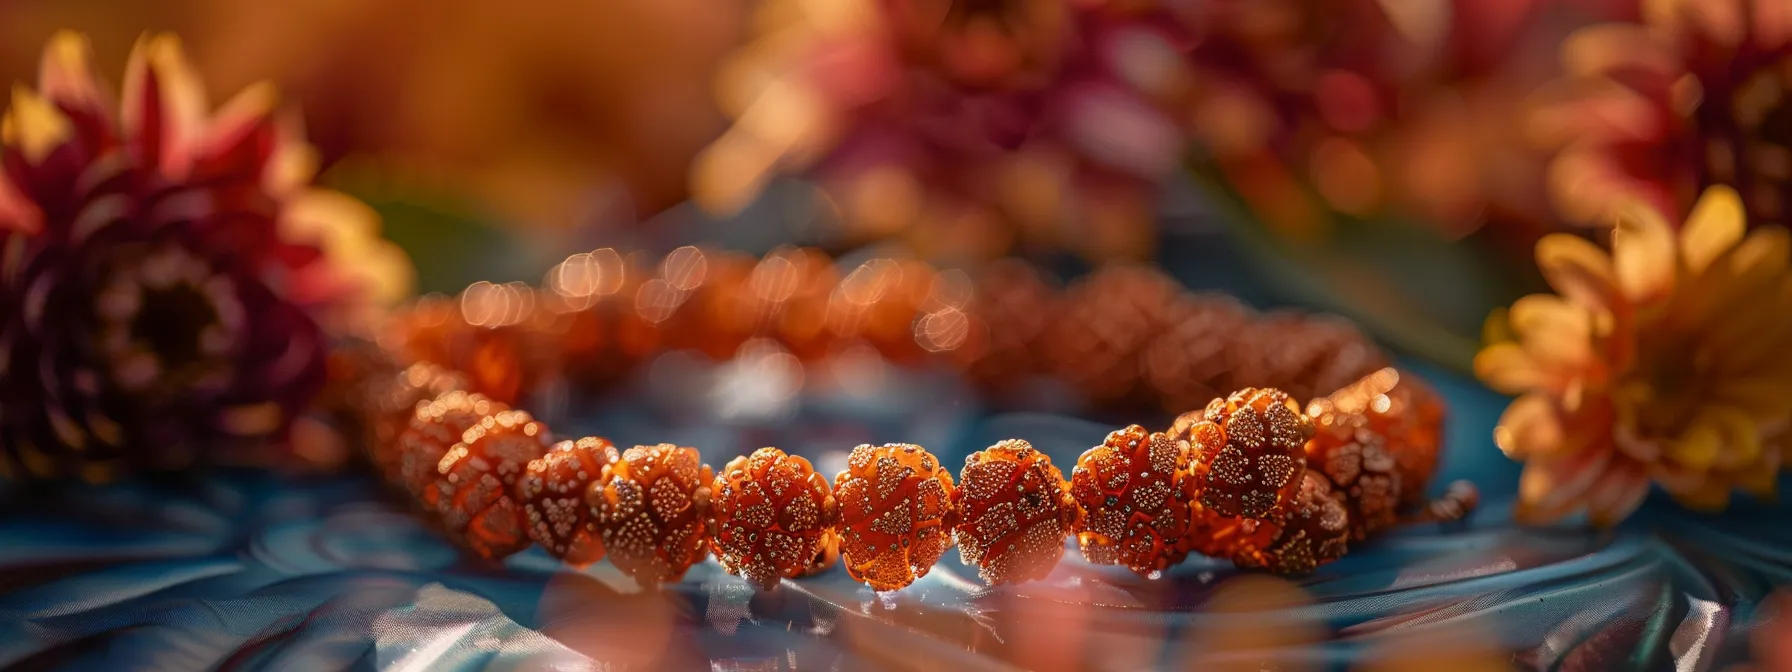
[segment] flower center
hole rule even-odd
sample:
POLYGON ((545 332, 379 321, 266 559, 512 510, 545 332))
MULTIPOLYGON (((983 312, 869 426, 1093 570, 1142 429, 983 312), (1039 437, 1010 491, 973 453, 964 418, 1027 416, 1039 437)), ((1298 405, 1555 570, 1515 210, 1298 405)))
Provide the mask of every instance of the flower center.
POLYGON ((1641 360, 1643 365, 1632 380, 1626 394, 1635 412, 1636 429, 1639 436, 1649 438, 1678 437, 1689 427, 1708 398, 1712 381, 1698 370, 1690 355, 1694 350, 1690 344, 1681 343, 1676 342, 1645 349, 1641 360))
POLYGON ((161 359, 164 367, 176 370, 183 369, 197 362, 203 354, 201 342, 207 328, 217 324, 219 316, 215 303, 198 288, 189 284, 179 284, 144 292, 141 309, 130 326, 130 333, 133 340, 144 344, 161 359))
POLYGON ((209 265, 179 247, 122 250, 121 263, 112 266, 106 282, 96 297, 97 345, 110 362, 114 380, 129 392, 220 389, 228 377, 228 357, 235 346, 242 320, 242 309, 229 276, 217 275, 209 265))

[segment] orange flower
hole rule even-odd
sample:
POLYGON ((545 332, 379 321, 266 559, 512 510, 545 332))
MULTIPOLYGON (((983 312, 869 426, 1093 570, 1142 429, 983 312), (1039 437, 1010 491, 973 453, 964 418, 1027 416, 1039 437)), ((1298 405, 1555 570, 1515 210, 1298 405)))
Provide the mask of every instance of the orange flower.
POLYGON ((1792 339, 1792 272, 1788 271, 1789 236, 1783 228, 1765 226, 1746 235, 1742 202, 1734 190, 1719 186, 1707 190, 1678 234, 1657 211, 1635 202, 1619 209, 1610 252, 1572 234, 1552 234, 1538 243, 1537 264, 1558 295, 1527 295, 1490 322, 1491 343, 1475 359, 1476 374, 1493 389, 1519 396, 1499 420, 1495 441, 1509 457, 1527 462, 1520 483, 1520 518, 1545 523, 1584 508, 1596 525, 1611 525, 1635 510, 1653 480, 1687 506, 1711 511, 1725 507, 1734 488, 1769 497, 1782 464, 1781 432, 1792 410, 1792 339))

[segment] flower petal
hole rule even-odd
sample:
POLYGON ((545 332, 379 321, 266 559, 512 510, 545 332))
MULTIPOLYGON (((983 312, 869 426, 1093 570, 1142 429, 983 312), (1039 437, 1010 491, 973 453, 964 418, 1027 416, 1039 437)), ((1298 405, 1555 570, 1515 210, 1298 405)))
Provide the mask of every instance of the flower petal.
POLYGON ((1723 185, 1714 185, 1705 191, 1689 215, 1680 233, 1681 259, 1689 273, 1696 274, 1703 272, 1712 261, 1738 244, 1743 238, 1745 227, 1745 217, 1740 197, 1733 188, 1723 185))
POLYGON ((1483 345, 1489 345, 1517 340, 1517 336, 1511 328, 1508 308, 1494 308, 1484 320, 1482 328, 1482 341, 1483 345))
POLYGON ((1594 445, 1558 459, 1536 459, 1527 462, 1520 478, 1519 493, 1521 501, 1544 510, 1551 510, 1583 502, 1588 489, 1604 475, 1617 459, 1609 447, 1594 445))
POLYGON ((1559 233, 1546 236, 1539 241, 1536 247, 1536 259, 1539 269, 1549 283, 1559 294, 1590 309, 1615 313, 1621 299, 1618 289, 1616 272, 1611 257, 1593 243, 1575 235, 1559 233))
POLYGON ((1476 355, 1474 363, 1476 374, 1488 387, 1506 394, 1519 394, 1536 389, 1546 388, 1551 379, 1550 375, 1516 343, 1502 343, 1487 347, 1476 355))
POLYGON ((1509 405, 1500 418, 1494 432, 1495 443, 1509 459, 1522 460, 1535 456, 1553 456, 1563 448, 1565 435, 1561 417, 1552 399, 1545 395, 1531 392, 1522 396, 1509 405))
POLYGON ((40 64, 38 86, 45 97, 54 102, 71 108, 94 111, 97 115, 109 115, 107 98, 100 90, 90 69, 91 47, 85 35, 71 31, 61 31, 54 35, 46 47, 40 64))
POLYGON ((1651 207, 1635 202, 1629 202, 1618 207, 1616 226, 1612 233, 1613 262, 1618 284, 1626 297, 1640 304, 1664 298, 1674 287, 1677 255, 1675 238, 1671 227, 1661 214, 1651 207))
MULTIPOLYGON (((13 186, 5 174, 5 170, 0 170, 0 233, 15 231, 31 234, 41 231, 43 223, 42 212, 33 202, 13 186)), ((5 264, 0 262, 0 268, 5 264)))
POLYGON ((1539 294, 1522 297, 1512 305, 1509 314, 1510 325, 1527 353, 1541 366, 1558 370, 1577 371, 1589 365, 1594 355, 1592 339, 1593 317, 1586 308, 1572 303, 1554 295, 1539 294))
POLYGON ((21 84, 14 84, 11 106, 0 120, 0 145, 18 149, 30 164, 42 163, 51 152, 73 137, 73 127, 66 115, 35 91, 21 84))
POLYGON ((278 96, 271 84, 262 82, 245 89, 220 108, 200 138, 196 138, 192 151, 194 179, 204 179, 211 176, 234 175, 252 176, 259 181, 264 176, 276 147, 277 132, 274 117, 278 96))
POLYGON ((1788 259, 1792 256, 1792 238, 1783 227, 1759 227, 1738 244, 1715 258, 1702 272, 1691 279, 1677 298, 1675 310, 1679 320, 1692 329, 1707 329, 1733 317, 1740 312, 1756 312, 1764 307, 1763 302, 1779 298, 1778 290, 1786 289, 1774 285, 1787 280, 1788 259))
POLYGON ((1596 527, 1610 527, 1629 517, 1645 499, 1649 491, 1650 481, 1639 468, 1611 468, 1599 482, 1591 487, 1586 497, 1589 520, 1596 527))
POLYGON ((1720 428, 1709 422, 1696 422, 1676 439, 1668 442, 1666 456, 1678 464, 1688 468, 1702 471, 1710 467, 1717 458, 1725 437, 1720 428))
POLYGON ((200 80, 185 56, 178 38, 164 34, 145 37, 136 44, 127 62, 123 91, 121 123, 134 148, 142 158, 159 166, 167 175, 182 176, 189 162, 187 151, 204 124, 206 97, 200 80))
POLYGON ((1560 49, 1563 69, 1570 75, 1591 76, 1607 75, 1613 69, 1635 70, 1645 69, 1664 74, 1673 74, 1683 67, 1672 44, 1645 26, 1633 23, 1609 23, 1582 28, 1564 40, 1560 49))

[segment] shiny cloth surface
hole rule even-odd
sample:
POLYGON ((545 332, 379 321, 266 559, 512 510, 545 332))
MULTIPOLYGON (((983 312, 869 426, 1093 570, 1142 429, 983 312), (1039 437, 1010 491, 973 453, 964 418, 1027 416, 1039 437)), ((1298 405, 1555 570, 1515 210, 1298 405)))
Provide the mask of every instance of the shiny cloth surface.
MULTIPOLYGON (((1519 528, 1508 519, 1517 471, 1487 439, 1503 401, 1464 379, 1427 371, 1454 408, 1445 463, 1434 491, 1453 478, 1470 478, 1483 489, 1484 507, 1466 524, 1406 526, 1293 583, 1227 594, 1243 575, 1226 563, 1196 557, 1155 580, 1085 563, 1073 549, 1047 581, 987 590, 952 552, 915 586, 879 597, 838 569, 761 593, 707 560, 662 593, 643 593, 607 564, 580 571, 562 569, 536 548, 494 567, 460 556, 364 474, 304 479, 232 471, 195 483, 65 487, 52 493, 11 493, 0 515, 0 667, 64 669, 432 669, 954 669, 1179 667, 1229 662, 1250 669, 1343 669, 1392 657, 1472 652, 1525 669, 1718 669, 1742 657, 1760 598, 1792 576, 1792 507, 1742 502, 1725 516, 1690 515, 1659 499, 1618 530, 1519 528)), ((823 394, 790 408, 765 407, 763 393, 741 390, 702 407, 678 406, 661 370, 640 398, 558 404, 562 433, 600 432, 623 444, 664 440, 699 446, 713 465, 762 444, 808 455, 829 475, 855 443, 909 440, 934 448, 949 466, 1001 437, 1026 437, 1066 469, 1112 427, 1053 413, 988 413, 944 375, 894 377, 869 394, 823 394)))

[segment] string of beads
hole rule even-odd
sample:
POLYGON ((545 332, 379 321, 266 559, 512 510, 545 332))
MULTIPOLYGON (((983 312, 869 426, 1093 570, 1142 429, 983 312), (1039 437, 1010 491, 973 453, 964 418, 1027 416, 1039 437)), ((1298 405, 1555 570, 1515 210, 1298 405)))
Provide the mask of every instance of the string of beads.
POLYGON ((425 300, 400 317, 379 347, 344 351, 337 361, 337 409, 363 432, 372 462, 453 540, 484 558, 499 559, 535 544, 572 566, 605 559, 646 587, 679 580, 689 567, 713 553, 726 570, 762 586, 826 570, 839 559, 851 577, 881 591, 901 589, 925 574, 953 545, 991 586, 1044 577, 1056 565, 1072 535, 1086 559, 1152 576, 1198 552, 1281 573, 1307 573, 1400 518, 1454 519, 1474 508, 1473 488, 1455 486, 1443 500, 1425 505, 1421 496, 1435 468, 1444 410, 1439 398, 1415 377, 1378 367, 1305 406, 1278 387, 1246 387, 1178 417, 1167 431, 1122 427, 1079 457, 1069 476, 1024 440, 1008 439, 970 455, 956 477, 928 451, 911 443, 856 446, 831 484, 804 458, 767 446, 713 471, 693 448, 666 444, 621 449, 601 437, 556 441, 544 423, 511 405, 553 375, 598 385, 658 348, 691 348, 726 355, 760 337, 814 359, 844 347, 869 346, 898 363, 942 353, 988 386, 1047 369, 1103 402, 1130 399, 1149 389, 1166 406, 1198 387, 1251 375, 1307 391, 1381 359, 1347 324, 1290 314, 1256 315, 1227 300, 1184 292, 1168 279, 1136 267, 1100 270, 1056 296, 1039 274, 1019 264, 999 264, 980 284, 906 260, 872 260, 822 288, 814 280, 834 278, 820 254, 805 250, 778 250, 757 263, 684 247, 663 259, 658 275, 630 275, 643 263, 606 250, 575 256, 555 269, 544 288, 476 284, 455 301, 425 300), (1257 356, 1258 370, 1210 368, 1208 377, 1152 375, 1149 362, 1253 361, 1248 352, 1280 350, 1289 357, 1257 356), (1026 306, 1059 307, 1058 319, 1041 322, 1026 306), (1169 357, 1167 342, 1201 350, 1169 357), (1236 329, 1214 330, 1211 323, 1236 319, 1236 329))

